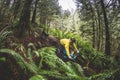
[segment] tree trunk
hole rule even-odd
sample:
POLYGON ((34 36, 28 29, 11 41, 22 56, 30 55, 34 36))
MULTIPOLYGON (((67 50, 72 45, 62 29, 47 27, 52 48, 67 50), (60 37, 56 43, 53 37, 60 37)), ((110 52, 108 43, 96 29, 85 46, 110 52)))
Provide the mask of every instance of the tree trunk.
POLYGON ((11 6, 10 5, 11 0, 7 0, 6 3, 7 6, 11 6))
POLYGON ((105 53, 108 55, 110 55, 110 40, 109 36, 110 38, 109 33, 109 29, 107 17, 104 4, 103 0, 101 0, 101 3, 103 14, 105 27, 106 33, 105 31, 106 35, 105 48, 105 53))
POLYGON ((104 27, 101 27, 101 41, 100 50, 103 51, 104 51, 104 45, 103 47, 104 43, 104 36, 103 38, 104 34, 104 27))
POLYGON ((92 40, 93 40, 92 45, 94 49, 95 47, 95 25, 94 16, 95 16, 93 8, 90 2, 89 0, 89 2, 91 11, 92 19, 92 23, 93 33, 92 37, 93 35, 92 40))
POLYGON ((94 49, 95 47, 95 28, 94 21, 92 21, 93 33, 93 45, 92 43, 94 49))
POLYGON ((33 11, 32 21, 30 22, 35 23, 36 16, 36 12, 37 8, 38 0, 36 0, 35 4, 34 13, 33 11))
POLYGON ((14 14, 14 19, 16 19, 19 12, 20 4, 21 0, 17 0, 13 3, 15 4, 14 7, 14 13, 13 16, 14 14))
POLYGON ((98 39, 97 43, 98 41, 97 46, 98 52, 100 49, 100 36, 101 30, 101 26, 100 22, 101 24, 100 19, 100 13, 98 9, 97 10, 98 22, 98 39))
POLYGON ((28 32, 30 29, 30 13, 31 9, 30 11, 31 7, 32 0, 25 0, 25 1, 22 12, 19 23, 17 27, 18 27, 18 31, 17 29, 18 33, 17 37, 23 37, 27 31, 28 32))

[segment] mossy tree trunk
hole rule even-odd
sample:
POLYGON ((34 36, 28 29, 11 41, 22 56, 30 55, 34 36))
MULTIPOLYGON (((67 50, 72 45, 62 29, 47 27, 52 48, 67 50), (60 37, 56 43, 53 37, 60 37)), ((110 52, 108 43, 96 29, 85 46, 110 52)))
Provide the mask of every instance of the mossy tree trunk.
POLYGON ((33 12, 32 21, 30 22, 35 23, 36 18, 36 14, 37 6, 39 0, 36 0, 35 3, 35 7, 33 12))
POLYGON ((106 33, 106 37, 105 48, 105 53, 108 55, 110 55, 110 40, 109 29, 107 16, 105 9, 104 2, 104 0, 101 0, 101 5, 104 19, 105 28, 106 32, 104 33, 106 33))
POLYGON ((21 0, 15 0, 14 3, 14 13, 13 11, 14 21, 16 19, 19 12, 20 7, 21 3, 21 0))
POLYGON ((25 1, 21 15, 19 22, 17 26, 17 37, 22 37, 27 33, 29 32, 30 28, 30 16, 31 6, 32 0, 25 0, 25 1))

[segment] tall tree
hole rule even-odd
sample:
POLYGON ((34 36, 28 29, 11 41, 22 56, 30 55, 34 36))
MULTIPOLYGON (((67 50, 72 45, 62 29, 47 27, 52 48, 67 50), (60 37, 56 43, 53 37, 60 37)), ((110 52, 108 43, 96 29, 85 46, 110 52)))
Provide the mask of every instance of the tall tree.
POLYGON ((34 11, 33 12, 32 21, 30 22, 35 23, 36 15, 37 5, 39 0, 36 0, 35 3, 34 11))
POLYGON ((106 30, 105 34, 106 32, 106 36, 105 47, 105 53, 108 55, 110 55, 110 40, 109 29, 107 16, 105 9, 104 3, 103 0, 101 0, 101 5, 104 18, 105 30, 106 30))
POLYGON ((44 30, 48 30, 48 26, 47 28, 48 25, 51 21, 53 17, 53 15, 55 15, 59 13, 60 8, 58 4, 58 0, 41 0, 43 1, 39 1, 39 5, 40 17, 40 23, 43 28, 44 26, 44 30))
POLYGON ((94 10, 92 6, 92 4, 89 0, 89 2, 91 13, 92 23, 92 27, 93 33, 92 31, 93 35, 92 34, 93 38, 93 42, 92 43, 94 49, 95 47, 95 22, 94 17, 95 15, 94 10))
POLYGON ((104 52, 108 55, 114 55, 118 52, 116 52, 118 48, 118 42, 117 42, 119 38, 119 12, 120 14, 119 8, 119 4, 120 0, 75 0, 78 2, 76 2, 78 6, 79 13, 80 19, 82 24, 80 24, 80 28, 81 28, 83 29, 79 32, 84 32, 85 37, 89 39, 93 42, 93 47, 94 45, 96 49, 102 51, 106 51, 104 52), (93 26, 92 22, 94 21, 94 27, 95 25, 94 29, 92 26, 93 26), (92 12, 91 8, 92 9, 94 10, 92 12), (91 30, 92 32, 89 31, 91 30), (84 28, 83 26, 84 24, 84 28), (95 34, 95 38, 94 36, 95 34), (91 7, 92 5, 92 8, 91 7), (95 18, 92 18, 93 17, 95 18), (90 34, 91 33, 93 34, 90 34))
POLYGON ((14 3, 14 14, 13 12, 14 19, 16 19, 19 12, 21 1, 22 0, 15 0, 14 3))
POLYGON ((102 32, 101 28, 102 30, 101 26, 102 28, 101 23, 101 17, 102 19, 101 14, 101 9, 99 8, 100 6, 99 1, 94 0, 95 4, 94 2, 95 6, 96 12, 96 18, 97 22, 96 20, 97 24, 95 25, 98 25, 97 30, 97 50, 100 50, 101 48, 101 40, 103 30, 102 32))
POLYGON ((81 6, 77 8, 81 11, 79 13, 81 17, 80 17, 82 21, 87 21, 87 24, 83 26, 88 27, 86 29, 88 29, 84 32, 90 32, 87 34, 89 34, 93 37, 91 38, 92 42, 92 45, 95 49, 96 44, 95 46, 96 42, 96 33, 95 29, 96 31, 95 20, 95 15, 96 17, 94 7, 94 2, 91 0, 76 0, 78 1, 77 4, 79 6, 81 6), (88 26, 88 25, 89 25, 90 26, 88 26), (91 33, 93 34, 90 34, 91 33))
POLYGON ((18 28, 17 32, 17 34, 18 32, 17 37, 22 37, 26 34, 25 33, 29 31, 30 27, 30 16, 31 6, 32 0, 25 0, 25 1, 21 15, 19 22, 18 26, 17 24, 17 30, 18 28))
POLYGON ((11 0, 0 0, 0 25, 1 23, 0 27, 4 28, 2 26, 6 27, 4 26, 7 25, 11 23, 10 21, 12 13, 11 6, 13 5, 9 2, 11 2, 11 0), (8 14, 8 12, 9 12, 9 13, 8 14))

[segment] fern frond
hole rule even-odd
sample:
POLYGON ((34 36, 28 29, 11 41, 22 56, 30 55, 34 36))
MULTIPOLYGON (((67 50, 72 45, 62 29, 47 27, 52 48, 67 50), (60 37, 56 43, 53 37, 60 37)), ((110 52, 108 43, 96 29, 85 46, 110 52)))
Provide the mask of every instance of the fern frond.
POLYGON ((4 53, 12 55, 15 59, 18 64, 23 68, 24 68, 28 71, 32 72, 37 73, 37 69, 36 65, 35 65, 31 63, 27 63, 20 54, 14 51, 15 50, 7 49, 0 49, 0 53, 4 53))
POLYGON ((29 80, 48 80, 43 77, 44 76, 39 75, 34 75, 36 76, 32 76, 29 80))
POLYGON ((83 77, 79 77, 82 76, 82 72, 81 68, 76 64, 72 65, 71 63, 64 63, 61 59, 56 56, 55 52, 55 48, 53 47, 46 47, 44 48, 43 48, 39 50, 38 51, 40 55, 41 58, 39 66, 41 67, 39 68, 40 72, 39 73, 40 75, 49 76, 49 78, 51 78, 57 80, 85 80, 81 78, 83 77), (43 65, 42 65, 42 63, 45 63, 47 67, 48 65, 50 69, 48 70, 50 71, 42 70, 42 72, 40 68, 42 67, 46 67, 43 65), (75 69, 72 68, 77 68, 77 70, 75 69), (79 67, 80 69, 78 69, 79 67), (76 65, 78 66, 75 66, 76 65), (72 67, 73 66, 75 67, 72 67), (75 72, 76 71, 78 72, 75 72))
POLYGON ((13 32, 11 31, 7 31, 3 32, 0 36, 0 42, 4 40, 6 37, 7 36, 13 32))

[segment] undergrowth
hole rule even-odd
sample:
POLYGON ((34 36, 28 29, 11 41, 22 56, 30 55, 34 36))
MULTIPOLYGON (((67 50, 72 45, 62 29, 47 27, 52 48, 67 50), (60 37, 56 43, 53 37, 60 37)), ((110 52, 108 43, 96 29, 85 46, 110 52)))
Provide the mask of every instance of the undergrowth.
MULTIPOLYGON (((25 73, 30 73, 34 74, 28 79, 31 80, 119 80, 120 78, 120 70, 119 66, 114 59, 109 56, 106 56, 104 53, 96 51, 97 50, 93 49, 91 43, 85 39, 82 39, 79 34, 73 34, 69 32, 63 32, 59 30, 55 29, 54 30, 50 30, 49 33, 51 35, 56 36, 60 39, 65 38, 70 38, 74 36, 74 38, 76 38, 78 48, 82 57, 89 62, 89 64, 88 66, 91 70, 91 72, 89 72, 90 75, 86 77, 82 68, 80 64, 75 63, 71 61, 67 62, 64 62, 59 58, 55 55, 56 48, 51 46, 52 47, 46 47, 36 48, 35 44, 30 42, 28 45, 28 48, 24 47, 24 44, 16 43, 16 47, 14 50, 5 48, 4 49, 0 49, 0 54, 5 54, 12 55, 12 56, 15 60, 15 61, 21 68, 24 72, 25 73), (17 50, 18 49, 20 50, 17 50), (93 72, 95 73, 92 73, 93 72)), ((10 32, 6 32, 0 36, 0 42, 2 42, 10 32)), ((0 61, 5 62, 6 62, 7 57, 0 57, 0 61)), ((0 46, 2 46, 1 44, 0 46)))

